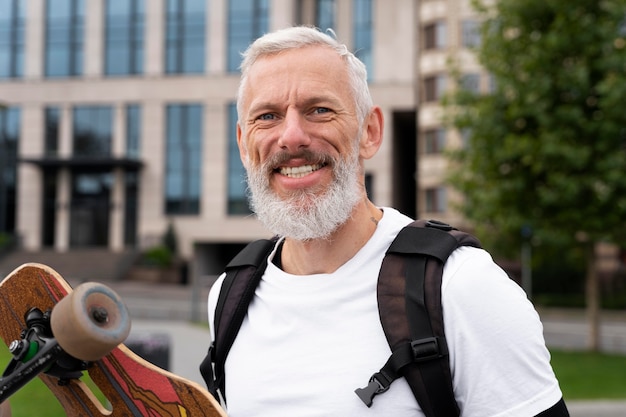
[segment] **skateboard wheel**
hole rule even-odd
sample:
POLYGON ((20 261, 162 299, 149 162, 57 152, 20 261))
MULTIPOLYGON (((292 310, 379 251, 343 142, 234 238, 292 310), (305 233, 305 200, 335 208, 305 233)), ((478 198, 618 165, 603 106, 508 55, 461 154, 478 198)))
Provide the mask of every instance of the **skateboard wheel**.
POLYGON ((115 292, 105 285, 96 283, 83 283, 65 297, 53 308, 50 318, 52 333, 63 350, 77 359, 87 361, 95 361, 100 359, 125 340, 130 331, 130 320, 128 311, 121 299, 115 292))

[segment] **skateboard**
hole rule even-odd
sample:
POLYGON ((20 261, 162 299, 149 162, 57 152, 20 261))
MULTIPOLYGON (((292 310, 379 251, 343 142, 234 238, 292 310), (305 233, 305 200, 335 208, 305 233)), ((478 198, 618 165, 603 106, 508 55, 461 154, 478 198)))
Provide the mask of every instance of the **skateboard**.
POLYGON ((122 344, 130 330, 130 319, 127 309, 118 295, 105 285, 97 283, 83 283, 74 290, 55 270, 42 264, 29 263, 18 267, 0 283, 0 336, 9 348, 13 357, 0 379, 0 417, 11 415, 7 399, 37 375, 56 397, 68 416, 193 416, 226 417, 226 413, 210 393, 198 384, 161 369, 139 357, 122 344), (81 379, 85 371, 106 398, 109 406, 104 405, 81 379))

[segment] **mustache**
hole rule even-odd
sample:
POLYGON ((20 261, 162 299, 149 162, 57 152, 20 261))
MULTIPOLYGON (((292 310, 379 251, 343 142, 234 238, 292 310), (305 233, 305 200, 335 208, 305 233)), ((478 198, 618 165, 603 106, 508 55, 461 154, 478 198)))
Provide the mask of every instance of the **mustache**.
POLYGON ((335 165, 336 161, 333 157, 325 153, 305 149, 295 153, 284 151, 280 151, 273 155, 264 162, 262 167, 264 172, 271 173, 286 163, 294 159, 302 160, 307 164, 315 165, 313 164, 330 165, 335 165))

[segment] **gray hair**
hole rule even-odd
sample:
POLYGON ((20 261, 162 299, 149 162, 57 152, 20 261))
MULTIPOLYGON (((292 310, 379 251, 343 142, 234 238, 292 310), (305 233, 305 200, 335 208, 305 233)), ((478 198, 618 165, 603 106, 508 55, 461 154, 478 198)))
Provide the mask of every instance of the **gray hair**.
MULTIPOLYGON (((297 26, 283 29, 266 34, 254 41, 242 55, 243 59, 240 67, 241 71, 241 78, 238 91, 237 102, 238 119, 242 121, 242 101, 247 85, 247 79, 250 69, 257 60, 265 56, 276 54, 283 51, 314 45, 328 46, 336 52, 346 63, 351 87, 355 101, 358 122, 360 127, 374 105, 370 93, 367 81, 367 73, 366 66, 352 53, 348 49, 346 45, 342 44, 334 37, 334 32, 330 29, 328 30, 333 36, 328 35, 313 27, 305 26, 297 26)), ((243 123, 240 128, 245 128, 243 123)))

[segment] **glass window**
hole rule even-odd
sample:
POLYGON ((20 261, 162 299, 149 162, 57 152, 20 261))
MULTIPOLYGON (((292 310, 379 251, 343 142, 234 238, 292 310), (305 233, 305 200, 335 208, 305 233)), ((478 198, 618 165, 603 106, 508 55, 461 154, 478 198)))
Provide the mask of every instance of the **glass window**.
POLYGON ((463 20, 461 26, 462 24, 462 37, 461 42, 464 47, 471 48, 479 47, 481 43, 480 22, 476 20, 463 20))
POLYGON ((141 130, 141 109, 139 105, 126 105, 126 157, 137 158, 140 156, 141 130))
POLYGON ((59 129, 60 123, 60 109, 57 107, 47 107, 44 114, 45 120, 45 126, 44 151, 46 156, 56 156, 58 153, 59 129))
POLYGON ((315 21, 315 25, 323 31, 330 28, 333 29, 335 28, 335 0, 316 0, 315 21))
POLYGON ((26 0, 0 0, 0 79, 13 78, 23 77, 24 53, 25 12, 26 6, 26 0))
POLYGON ((122 75, 141 74, 143 70, 144 44, 144 0, 107 0, 105 14, 105 75, 122 75))
POLYGON ((249 206, 246 190, 247 189, 246 176, 246 172, 240 158, 239 149, 237 144, 236 127, 238 117, 237 114, 236 104, 233 103, 228 106, 228 163, 228 205, 227 209, 229 215, 248 215, 252 213, 249 206))
POLYGON ((166 136, 165 197, 165 214, 199 214, 200 210, 202 145, 202 105, 187 105, 177 104, 167 106, 166 136))
POLYGON ((488 86, 487 86, 489 94, 490 93, 492 93, 496 92, 498 84, 496 78, 492 75, 494 74, 488 74, 488 86))
POLYGON ((433 49, 444 49, 447 45, 447 29, 445 21, 439 21, 429 24, 424 27, 424 47, 426 50, 433 49))
POLYGON ((241 61, 241 53, 244 52, 250 43, 268 31, 269 19, 269 0, 232 0, 228 2, 228 33, 227 70, 230 72, 238 72, 241 61))
POLYGON ((45 73, 47 77, 64 77, 81 75, 83 70, 84 6, 84 0, 47 0, 46 4, 45 31, 45 73))
POLYGON ((354 8, 354 47, 355 55, 366 65, 368 72, 368 79, 373 79, 373 59, 372 55, 373 33, 372 0, 354 0, 353 6, 354 8))
POLYGON ((464 90, 468 92, 474 93, 476 94, 480 92, 480 74, 476 73, 466 73, 468 74, 463 74, 460 80, 460 87, 464 90))
POLYGON ((438 101, 442 96, 446 89, 447 79, 445 75, 439 74, 440 75, 429 76, 424 79, 424 90, 423 95, 425 103, 426 102, 438 101))
POLYGON ((81 106, 73 109, 73 156, 78 157, 107 157, 111 155, 113 115, 111 106, 81 106))
POLYGON ((165 65, 167 74, 199 73, 204 72, 205 58, 205 0, 167 0, 166 21, 165 56, 166 61, 165 65))
POLYGON ((424 152, 427 154, 436 154, 440 153, 444 150, 446 142, 446 130, 442 128, 436 129, 429 129, 424 132, 424 141, 425 147, 424 152))
POLYGON ((7 233, 12 234, 15 230, 15 225, 17 178, 17 154, 20 131, 20 110, 16 108, 8 108, 0 112, 0 233, 7 233))
POLYGON ((425 190, 425 194, 426 212, 431 213, 442 213, 446 212, 447 208, 447 197, 446 188, 442 187, 437 187, 433 188, 429 188, 425 190))

